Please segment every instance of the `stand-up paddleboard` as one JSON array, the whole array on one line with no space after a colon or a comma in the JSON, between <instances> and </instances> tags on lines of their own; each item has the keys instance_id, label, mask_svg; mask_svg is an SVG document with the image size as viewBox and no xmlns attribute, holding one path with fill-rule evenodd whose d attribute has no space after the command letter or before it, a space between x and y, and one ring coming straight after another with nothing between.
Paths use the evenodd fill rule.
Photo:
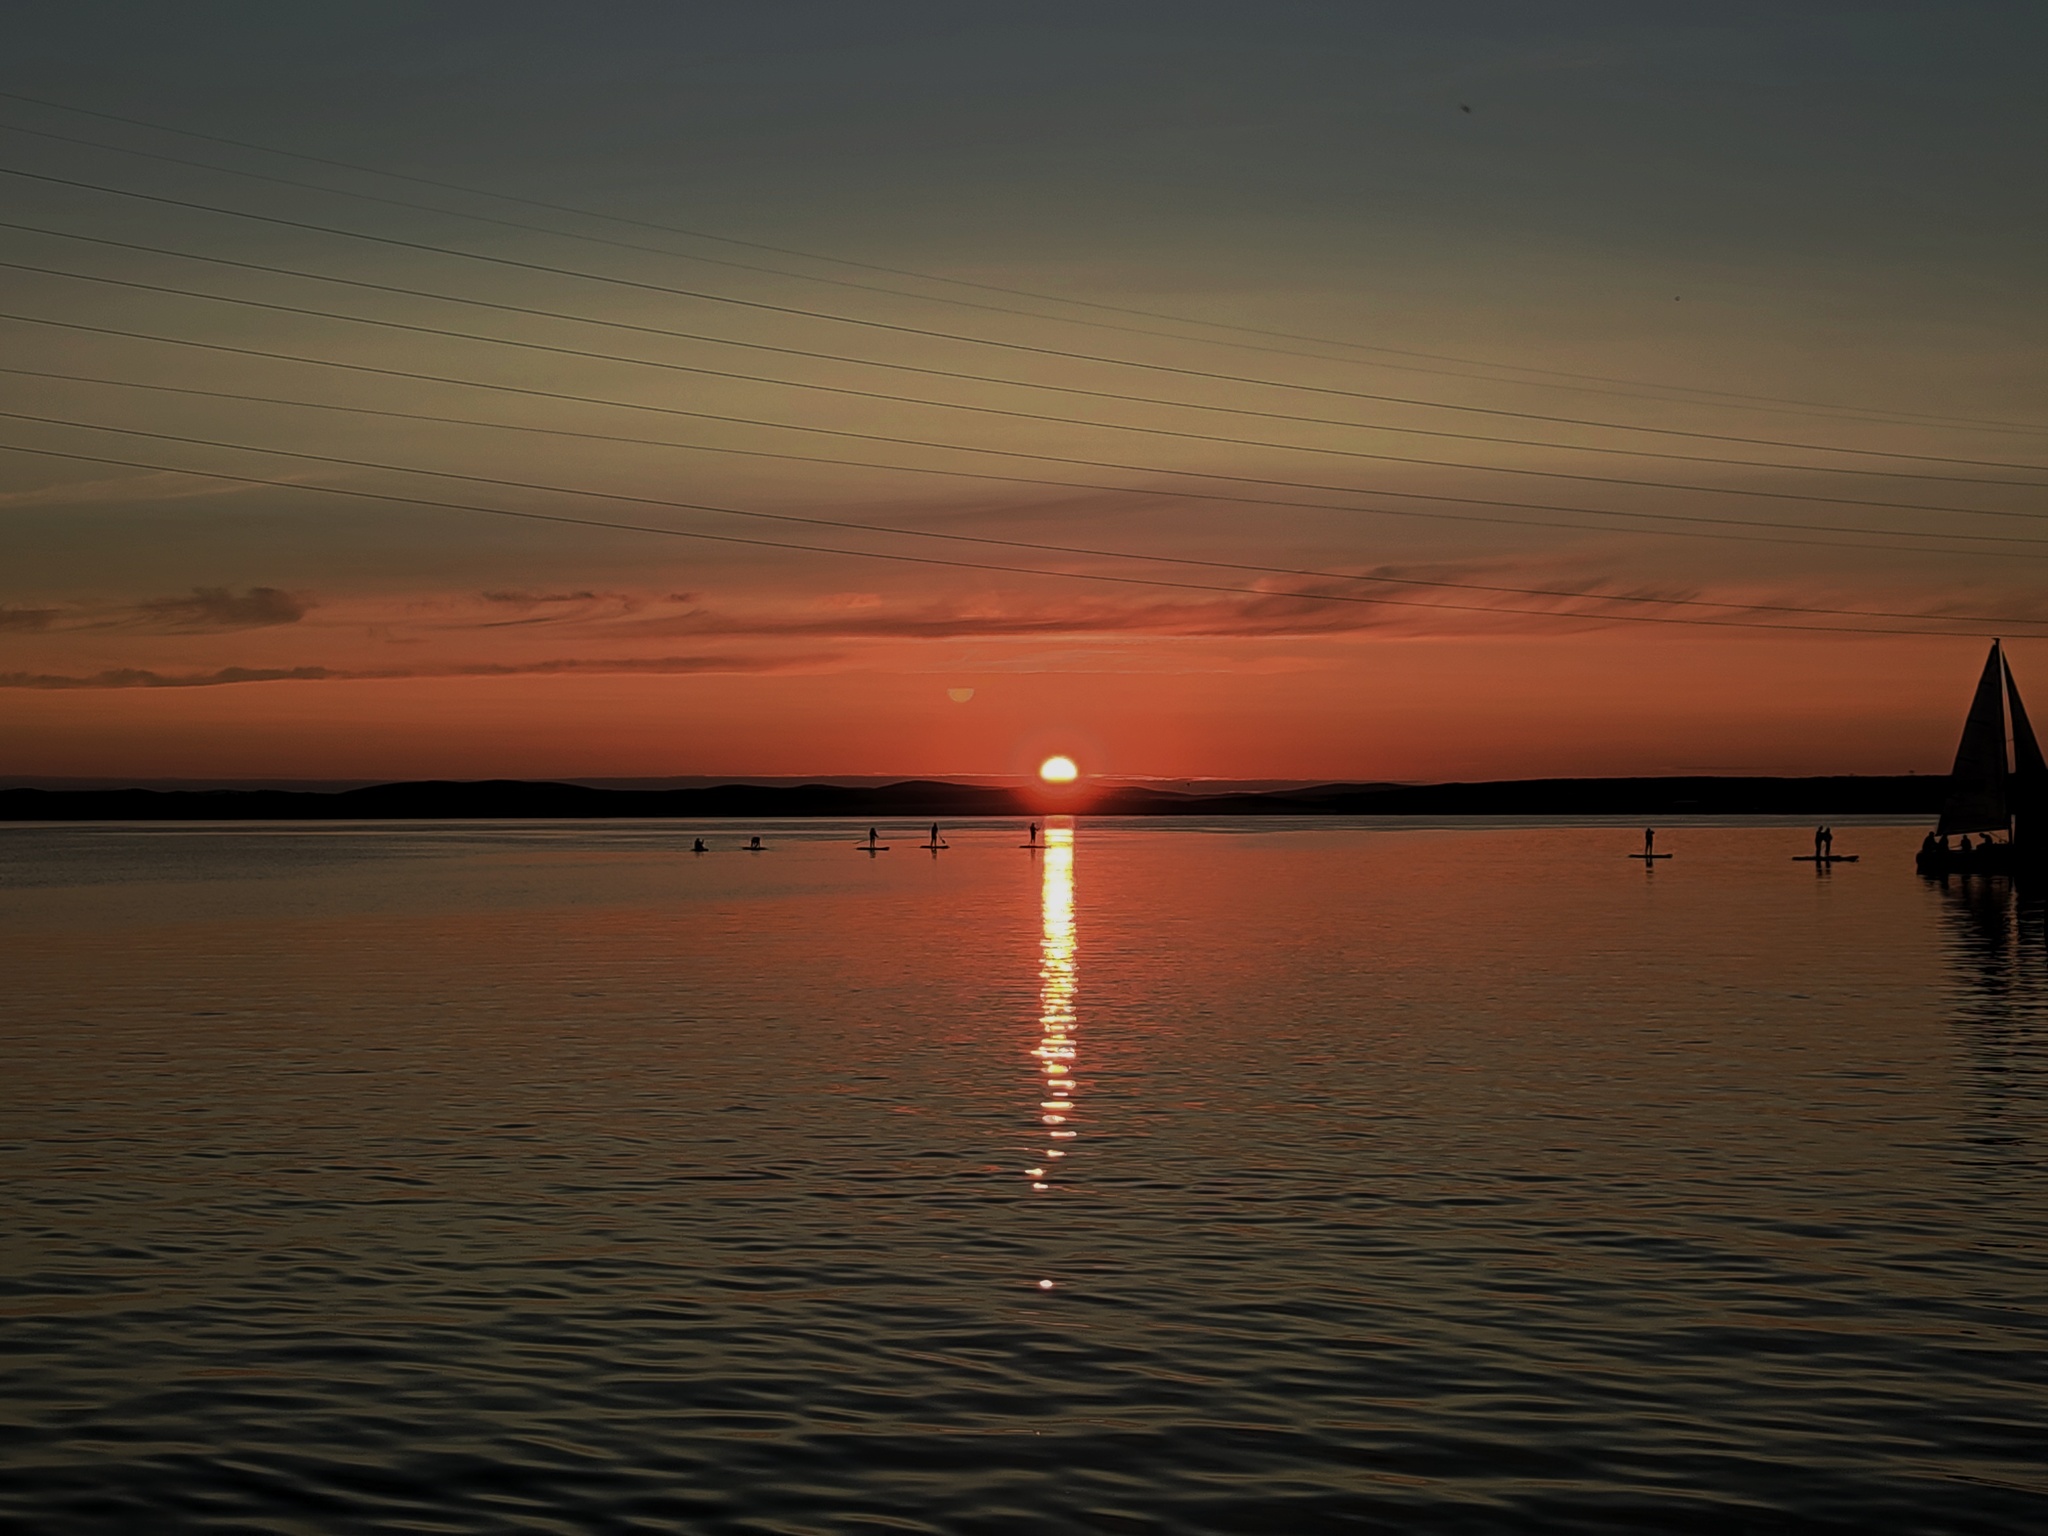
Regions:
<instances>
[{"instance_id":1,"label":"stand-up paddleboard","mask_svg":"<svg viewBox=\"0 0 2048 1536\"><path fill-rule=\"evenodd\" d=\"M1667 853L1635 853L1626 855L1632 859L1650 861L1671 859L1674 855Z\"/></svg>"},{"instance_id":2,"label":"stand-up paddleboard","mask_svg":"<svg viewBox=\"0 0 2048 1536\"><path fill-rule=\"evenodd\" d=\"M1803 856L1793 856L1792 862L1812 862L1823 865L1841 862L1859 862L1860 856L1854 855L1807 855Z\"/></svg>"},{"instance_id":3,"label":"stand-up paddleboard","mask_svg":"<svg viewBox=\"0 0 2048 1536\"><path fill-rule=\"evenodd\" d=\"M855 845L859 850L874 853L882 851L889 851L890 845L871 844L864 842L860 842Z\"/></svg>"},{"instance_id":4,"label":"stand-up paddleboard","mask_svg":"<svg viewBox=\"0 0 2048 1536\"><path fill-rule=\"evenodd\" d=\"M940 851L949 849L950 845L942 841L937 843L927 843L919 846L928 851Z\"/></svg>"}]
</instances>

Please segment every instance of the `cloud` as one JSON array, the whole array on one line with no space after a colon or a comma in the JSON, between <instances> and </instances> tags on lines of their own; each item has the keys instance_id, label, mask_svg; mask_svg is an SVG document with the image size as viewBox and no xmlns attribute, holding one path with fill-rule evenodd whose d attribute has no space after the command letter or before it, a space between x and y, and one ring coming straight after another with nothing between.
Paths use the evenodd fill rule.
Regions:
<instances>
[{"instance_id":1,"label":"cloud","mask_svg":"<svg viewBox=\"0 0 2048 1536\"><path fill-rule=\"evenodd\" d=\"M168 675L142 669L112 669L88 676L20 673L0 674L0 689L60 690L199 687L248 682L324 679L349 675L320 667L278 668L251 668L231 667L204 674Z\"/></svg>"},{"instance_id":2,"label":"cloud","mask_svg":"<svg viewBox=\"0 0 2048 1536\"><path fill-rule=\"evenodd\" d=\"M48 629L61 610L0 607L0 631L35 632Z\"/></svg>"},{"instance_id":3,"label":"cloud","mask_svg":"<svg viewBox=\"0 0 2048 1536\"><path fill-rule=\"evenodd\" d=\"M0 673L0 689L54 691L199 688L262 682L364 681L561 675L574 673L635 674L749 673L802 670L838 660L831 652L785 656L677 656L642 658L567 658L524 663L481 663L399 669L354 670L312 666L281 668L226 667L209 672L173 674L135 668L110 669L90 675Z\"/></svg>"},{"instance_id":4,"label":"cloud","mask_svg":"<svg viewBox=\"0 0 2048 1536\"><path fill-rule=\"evenodd\" d=\"M486 591L480 594L483 600L490 603L525 607L595 601L600 597L595 591L584 590L570 593L545 593L510 591Z\"/></svg>"},{"instance_id":5,"label":"cloud","mask_svg":"<svg viewBox=\"0 0 2048 1536\"><path fill-rule=\"evenodd\" d=\"M271 488L215 479L199 474L167 471L129 474L0 492L0 509L17 510L61 506L118 507L256 493Z\"/></svg>"},{"instance_id":6,"label":"cloud","mask_svg":"<svg viewBox=\"0 0 2048 1536\"><path fill-rule=\"evenodd\" d=\"M497 608L516 610L517 617L493 617L480 622L466 621L463 627L488 629L599 622L629 616L647 605L644 597L629 593L603 592L588 589L562 592L508 590L486 591L479 594L484 602Z\"/></svg>"},{"instance_id":7,"label":"cloud","mask_svg":"<svg viewBox=\"0 0 2048 1536\"><path fill-rule=\"evenodd\" d=\"M226 587L195 587L190 596L146 601L130 609L130 622L182 631L263 628L298 623L310 609L310 602L275 587L252 587L239 596Z\"/></svg>"},{"instance_id":8,"label":"cloud","mask_svg":"<svg viewBox=\"0 0 2048 1536\"><path fill-rule=\"evenodd\" d=\"M1537 595L1399 585L1362 578L1296 582L1283 588L1185 598L1087 599L1018 604L997 597L873 608L833 602L809 604L799 611L734 613L706 609L634 621L616 631L643 637L895 639L1017 639L1100 636L1142 636L1258 639L1407 630L1541 625L1552 629L1672 610L1617 600L1625 595L1589 583L1586 590Z\"/></svg>"},{"instance_id":9,"label":"cloud","mask_svg":"<svg viewBox=\"0 0 2048 1536\"><path fill-rule=\"evenodd\" d=\"M1142 634L1237 637L1358 631L1382 626L1397 611L1373 605L1320 602L1303 593L1275 592L1185 600L1079 600L1017 605L995 597L893 606L823 599L790 612L725 613L702 609L685 614L651 617L618 627L620 632L645 637L896 639L987 639Z\"/></svg>"}]
</instances>

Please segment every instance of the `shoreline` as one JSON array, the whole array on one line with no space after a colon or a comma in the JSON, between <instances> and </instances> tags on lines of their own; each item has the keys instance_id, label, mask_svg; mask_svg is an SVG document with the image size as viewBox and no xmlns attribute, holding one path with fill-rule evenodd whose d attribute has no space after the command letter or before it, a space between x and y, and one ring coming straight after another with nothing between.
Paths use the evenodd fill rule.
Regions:
<instances>
[{"instance_id":1,"label":"shoreline","mask_svg":"<svg viewBox=\"0 0 2048 1536\"><path fill-rule=\"evenodd\" d=\"M1074 790L1018 789L918 780L875 786L733 784L668 790L613 789L544 781L413 781L342 790L233 789L0 789L0 822L670 819L1031 818L1071 814L1103 817L1336 816L1403 817L1933 816L1948 791L1946 775L1842 776L1796 778L1712 776L1510 780L1427 785L1331 784L1277 791L1201 794L1128 787Z\"/></svg>"}]
</instances>

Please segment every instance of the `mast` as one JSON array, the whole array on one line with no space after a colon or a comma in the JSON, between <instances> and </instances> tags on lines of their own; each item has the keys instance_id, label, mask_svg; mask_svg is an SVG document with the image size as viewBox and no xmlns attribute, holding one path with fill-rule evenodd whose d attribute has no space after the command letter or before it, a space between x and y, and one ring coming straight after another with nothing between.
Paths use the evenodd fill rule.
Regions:
<instances>
[{"instance_id":1,"label":"mast","mask_svg":"<svg viewBox=\"0 0 2048 1536\"><path fill-rule=\"evenodd\" d=\"M2016 846L2026 843L2029 857L2042 851L2038 846L2045 835L2040 820L2048 808L2048 767L2024 707L2008 661L2005 671L2005 686L2011 726L2013 753L2013 772L2009 798L2014 817L2013 836Z\"/></svg>"},{"instance_id":2,"label":"mast","mask_svg":"<svg viewBox=\"0 0 2048 1536\"><path fill-rule=\"evenodd\" d=\"M1976 832L2009 832L2012 824L2008 798L2007 739L2005 711L2006 671L2000 643L1994 640L1966 720L1951 773L1950 792L1936 831L1939 837ZM2038 745L2034 746L2035 761L2039 760Z\"/></svg>"}]
</instances>

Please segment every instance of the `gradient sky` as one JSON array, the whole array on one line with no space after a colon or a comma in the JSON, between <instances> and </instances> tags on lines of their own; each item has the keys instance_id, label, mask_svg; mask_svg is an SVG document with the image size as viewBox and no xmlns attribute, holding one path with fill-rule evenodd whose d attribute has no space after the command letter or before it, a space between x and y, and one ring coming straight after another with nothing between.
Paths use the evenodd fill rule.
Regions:
<instances>
[{"instance_id":1,"label":"gradient sky","mask_svg":"<svg viewBox=\"0 0 2048 1536\"><path fill-rule=\"evenodd\" d=\"M2021 5L1175 5L63 5L12 18L0 76L2 166L0 335L0 775L344 777L1014 773L1056 749L1115 776L1429 779L1574 773L1944 771L1989 634L2005 634L2022 684L2048 702L2048 398L2041 8Z\"/></svg>"}]
</instances>

